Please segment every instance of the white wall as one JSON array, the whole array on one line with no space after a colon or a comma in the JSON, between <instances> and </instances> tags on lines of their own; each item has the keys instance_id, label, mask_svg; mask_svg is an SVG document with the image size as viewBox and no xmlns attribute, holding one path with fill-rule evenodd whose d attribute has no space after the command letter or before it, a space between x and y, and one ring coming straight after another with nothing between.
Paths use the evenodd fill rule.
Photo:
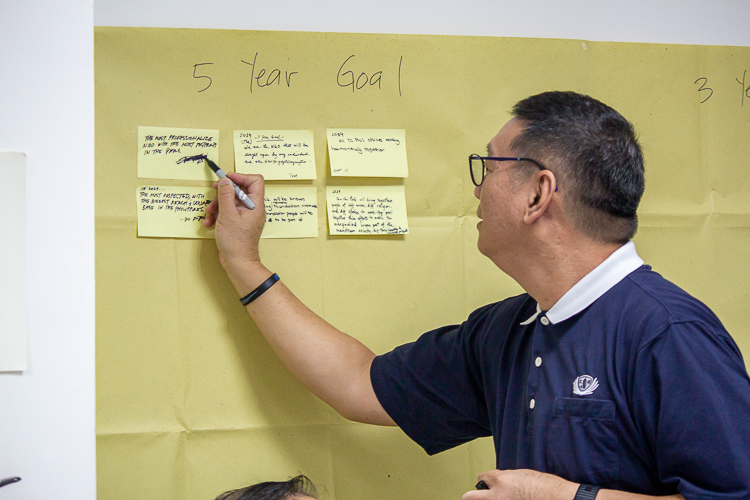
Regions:
<instances>
[{"instance_id":1,"label":"white wall","mask_svg":"<svg viewBox=\"0 0 750 500\"><path fill-rule=\"evenodd\" d=\"M94 499L95 483L93 156L93 25L214 28L543 37L595 40L750 46L750 2L743 0L620 0L607 2L542 0L514 1L488 0L398 1L361 2L286 0L267 1L217 0L210 2L167 0L97 0L95 16L91 0L5 0L0 6L0 151L22 151L28 154L27 259L30 369L22 373L0 374L0 478L19 475L23 481L0 489L0 500L25 499ZM5 217L12 217L15 207L8 207Z\"/></svg>"},{"instance_id":2,"label":"white wall","mask_svg":"<svg viewBox=\"0 0 750 500\"><path fill-rule=\"evenodd\" d=\"M358 0L271 0L267 1L249 0L182 1L176 0L96 0L95 24L101 26L127 26L213 28L297 31L359 32L561 38L609 41L629 41L655 43L730 45L750 45L750 3L746 0L398 0L380 0L369 2Z\"/></svg>"},{"instance_id":3,"label":"white wall","mask_svg":"<svg viewBox=\"0 0 750 500\"><path fill-rule=\"evenodd\" d=\"M65 1L0 1L0 151L24 151L27 155L27 277L29 369L22 373L0 373L0 477L21 476L22 482L0 488L0 499L90 499L95 497L94 306L93 181L93 0ZM3 217L13 217L20 207L5 208Z\"/></svg>"}]
</instances>

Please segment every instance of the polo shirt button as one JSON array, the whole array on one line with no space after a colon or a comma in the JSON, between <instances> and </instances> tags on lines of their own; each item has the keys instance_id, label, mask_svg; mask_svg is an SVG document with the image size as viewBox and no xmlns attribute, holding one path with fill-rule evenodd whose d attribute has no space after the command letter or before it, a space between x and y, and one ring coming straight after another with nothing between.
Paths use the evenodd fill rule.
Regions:
<instances>
[{"instance_id":1,"label":"polo shirt button","mask_svg":"<svg viewBox=\"0 0 750 500\"><path fill-rule=\"evenodd\" d=\"M534 409L535 405L535 399L531 399L529 405L530 409Z\"/></svg>"},{"instance_id":2,"label":"polo shirt button","mask_svg":"<svg viewBox=\"0 0 750 500\"><path fill-rule=\"evenodd\" d=\"M537 357L535 360L535 365L536 367L540 367L542 363L542 359L541 357Z\"/></svg>"},{"instance_id":3,"label":"polo shirt button","mask_svg":"<svg viewBox=\"0 0 750 500\"><path fill-rule=\"evenodd\" d=\"M546 316L542 316L541 320L540 320L543 325L546 326L550 323L547 317Z\"/></svg>"}]
</instances>

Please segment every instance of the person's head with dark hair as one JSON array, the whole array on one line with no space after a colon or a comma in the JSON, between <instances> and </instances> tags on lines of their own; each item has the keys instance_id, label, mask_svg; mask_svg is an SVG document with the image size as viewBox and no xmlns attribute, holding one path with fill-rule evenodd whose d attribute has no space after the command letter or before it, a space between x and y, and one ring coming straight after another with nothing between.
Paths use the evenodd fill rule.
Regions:
<instances>
[{"instance_id":1,"label":"person's head with dark hair","mask_svg":"<svg viewBox=\"0 0 750 500\"><path fill-rule=\"evenodd\" d=\"M513 115L523 129L510 143L515 156L535 158L557 176L557 184L565 202L565 210L576 228L584 234L597 240L609 243L624 243L632 238L638 228L636 211L644 190L644 168L642 154L632 124L612 108L590 97L575 92L543 92L518 102L513 109ZM533 172L534 166L525 165Z\"/></svg>"},{"instance_id":2,"label":"person's head with dark hair","mask_svg":"<svg viewBox=\"0 0 750 500\"><path fill-rule=\"evenodd\" d=\"M243 488L226 492L218 496L215 500L313 500L317 499L317 491L310 479L303 475L299 475L287 481L273 482L272 481L260 483Z\"/></svg>"}]
</instances>

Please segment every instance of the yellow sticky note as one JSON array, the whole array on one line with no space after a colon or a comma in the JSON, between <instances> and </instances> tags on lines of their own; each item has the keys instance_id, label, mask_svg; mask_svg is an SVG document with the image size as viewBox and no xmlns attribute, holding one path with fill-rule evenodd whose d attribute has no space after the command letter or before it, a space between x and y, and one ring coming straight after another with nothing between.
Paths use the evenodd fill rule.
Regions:
<instances>
[{"instance_id":1,"label":"yellow sticky note","mask_svg":"<svg viewBox=\"0 0 750 500\"><path fill-rule=\"evenodd\" d=\"M179 180L216 180L213 172L204 165L203 157L206 157L218 163L219 130L214 130L138 126L138 178L174 179Z\"/></svg>"},{"instance_id":2,"label":"yellow sticky note","mask_svg":"<svg viewBox=\"0 0 750 500\"><path fill-rule=\"evenodd\" d=\"M138 237L203 238L214 238L214 230L205 228L202 223L205 218L205 208L215 196L216 191L211 188L204 187L158 186L138 186L136 190L138 222Z\"/></svg>"},{"instance_id":3,"label":"yellow sticky note","mask_svg":"<svg viewBox=\"0 0 750 500\"><path fill-rule=\"evenodd\" d=\"M318 237L317 187L274 187L266 186L265 196L266 221L261 238L313 238Z\"/></svg>"},{"instance_id":4,"label":"yellow sticky note","mask_svg":"<svg viewBox=\"0 0 750 500\"><path fill-rule=\"evenodd\" d=\"M331 172L331 176L378 177L408 177L408 172L405 137L405 129L327 129L327 139Z\"/></svg>"},{"instance_id":5,"label":"yellow sticky note","mask_svg":"<svg viewBox=\"0 0 750 500\"><path fill-rule=\"evenodd\" d=\"M327 191L327 206L329 226L329 234L334 235L398 234L409 234L404 186L366 186L332 187L328 186Z\"/></svg>"},{"instance_id":6,"label":"yellow sticky note","mask_svg":"<svg viewBox=\"0 0 750 500\"><path fill-rule=\"evenodd\" d=\"M234 130L234 145L235 167L237 172L249 174L262 174L266 180L316 179L316 171L314 149L314 138L312 130Z\"/></svg>"}]
</instances>

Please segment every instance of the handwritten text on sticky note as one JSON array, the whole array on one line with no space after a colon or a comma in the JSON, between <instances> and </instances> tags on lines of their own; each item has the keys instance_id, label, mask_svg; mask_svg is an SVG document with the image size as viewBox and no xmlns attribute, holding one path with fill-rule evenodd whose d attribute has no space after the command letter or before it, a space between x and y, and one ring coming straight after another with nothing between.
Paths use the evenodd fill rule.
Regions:
<instances>
[{"instance_id":1,"label":"handwritten text on sticky note","mask_svg":"<svg viewBox=\"0 0 750 500\"><path fill-rule=\"evenodd\" d=\"M189 238L214 238L214 230L205 228L203 224L206 215L205 208L216 197L216 191L211 188L174 186L138 186L136 194L138 209L138 236L145 237ZM313 187L272 187L268 186L265 195L266 221L261 238L305 238L318 237L317 189Z\"/></svg>"},{"instance_id":2,"label":"handwritten text on sticky note","mask_svg":"<svg viewBox=\"0 0 750 500\"><path fill-rule=\"evenodd\" d=\"M206 228L202 224L205 219L205 208L217 194L214 189L206 187L146 186L139 186L136 190L138 222L138 236L145 237L200 238L213 238L214 231Z\"/></svg>"},{"instance_id":3,"label":"handwritten text on sticky note","mask_svg":"<svg viewBox=\"0 0 750 500\"><path fill-rule=\"evenodd\" d=\"M329 234L334 235L400 234L409 233L405 198L404 186L370 186L332 187L328 186L327 191L327 202L329 229Z\"/></svg>"},{"instance_id":4,"label":"handwritten text on sticky note","mask_svg":"<svg viewBox=\"0 0 750 500\"><path fill-rule=\"evenodd\" d=\"M266 221L261 238L311 238L318 237L317 187L276 187L266 186L265 194Z\"/></svg>"},{"instance_id":5,"label":"handwritten text on sticky note","mask_svg":"<svg viewBox=\"0 0 750 500\"><path fill-rule=\"evenodd\" d=\"M215 176L211 170L204 165L204 156L218 163L219 130L213 130L154 127L146 127L140 126L138 130L138 178L151 178L185 180L216 180Z\"/></svg>"},{"instance_id":6,"label":"handwritten text on sticky note","mask_svg":"<svg viewBox=\"0 0 750 500\"><path fill-rule=\"evenodd\" d=\"M266 180L316 179L316 171L312 130L275 130L271 131L267 130L244 131L234 130L234 141L235 165L237 172L243 173L262 174Z\"/></svg>"},{"instance_id":7,"label":"handwritten text on sticky note","mask_svg":"<svg viewBox=\"0 0 750 500\"><path fill-rule=\"evenodd\" d=\"M405 130L401 129L384 130L376 129L327 129L327 138L331 172L331 176L386 177L408 177L408 170L406 150Z\"/></svg>"}]
</instances>

